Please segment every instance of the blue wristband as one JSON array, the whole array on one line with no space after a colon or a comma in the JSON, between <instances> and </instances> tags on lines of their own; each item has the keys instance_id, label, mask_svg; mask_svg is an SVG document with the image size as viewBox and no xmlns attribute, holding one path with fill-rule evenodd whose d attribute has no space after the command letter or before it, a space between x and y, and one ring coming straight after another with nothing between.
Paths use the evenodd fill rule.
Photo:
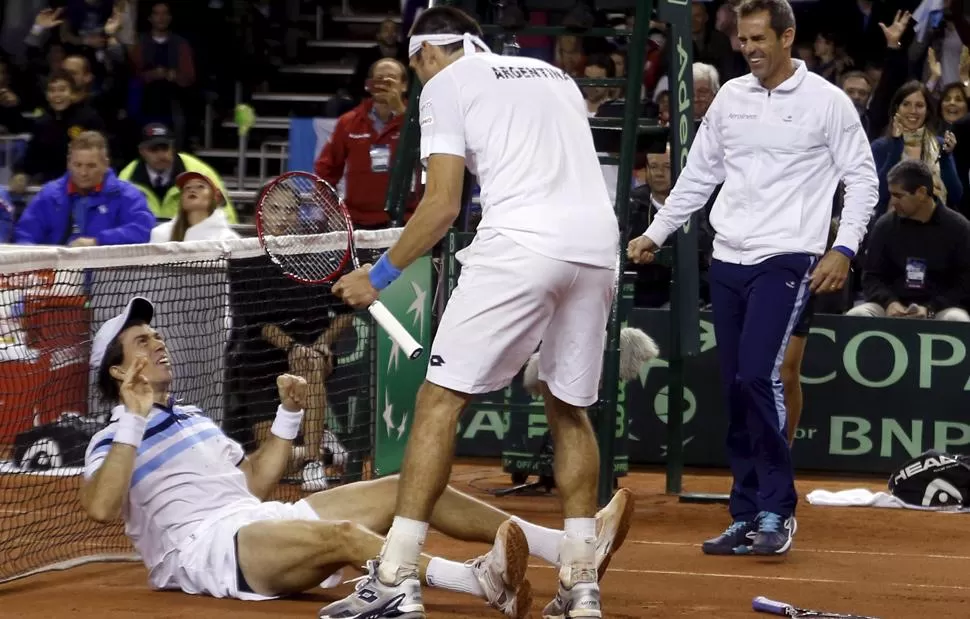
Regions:
<instances>
[{"instance_id":1,"label":"blue wristband","mask_svg":"<svg viewBox=\"0 0 970 619\"><path fill-rule=\"evenodd\" d=\"M398 269L392 264L388 258L387 253L384 253L369 272L369 279L371 283L378 291L382 290L388 286L401 275L402 271Z\"/></svg>"},{"instance_id":2,"label":"blue wristband","mask_svg":"<svg viewBox=\"0 0 970 619\"><path fill-rule=\"evenodd\" d=\"M834 246L833 249L841 253L847 257L851 260L855 257L855 252L854 252L846 247L842 246Z\"/></svg>"}]
</instances>

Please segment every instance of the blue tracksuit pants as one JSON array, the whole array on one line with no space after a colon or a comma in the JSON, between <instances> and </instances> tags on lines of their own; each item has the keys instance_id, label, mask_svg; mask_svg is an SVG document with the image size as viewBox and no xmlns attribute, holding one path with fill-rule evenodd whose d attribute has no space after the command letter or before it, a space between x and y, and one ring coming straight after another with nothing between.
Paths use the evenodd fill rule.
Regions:
<instances>
[{"instance_id":1,"label":"blue tracksuit pants","mask_svg":"<svg viewBox=\"0 0 970 619\"><path fill-rule=\"evenodd\" d=\"M760 511L772 512L787 518L793 514L797 503L793 472L786 430L787 416L780 370L791 333L809 298L808 281L817 258L806 254L786 254L773 257L751 266L714 261L709 272L710 291L714 325L728 415L727 451L733 476L733 484L730 499L730 512L735 521L753 521Z\"/></svg>"}]
</instances>

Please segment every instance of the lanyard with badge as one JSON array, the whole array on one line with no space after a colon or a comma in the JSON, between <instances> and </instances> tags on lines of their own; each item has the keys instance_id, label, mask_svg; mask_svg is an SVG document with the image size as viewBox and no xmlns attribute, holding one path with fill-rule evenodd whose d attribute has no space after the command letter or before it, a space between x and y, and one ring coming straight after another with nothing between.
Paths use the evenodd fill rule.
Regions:
<instances>
[{"instance_id":1,"label":"lanyard with badge","mask_svg":"<svg viewBox=\"0 0 970 619\"><path fill-rule=\"evenodd\" d=\"M390 148L386 145L372 145L369 150L372 172L379 173L385 173L389 171L390 165Z\"/></svg>"}]
</instances>

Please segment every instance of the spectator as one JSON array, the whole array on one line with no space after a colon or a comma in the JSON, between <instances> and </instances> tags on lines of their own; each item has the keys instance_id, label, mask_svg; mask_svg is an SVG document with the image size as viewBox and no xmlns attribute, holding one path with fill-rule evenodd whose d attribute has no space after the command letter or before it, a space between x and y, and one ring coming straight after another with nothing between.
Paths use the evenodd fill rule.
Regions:
<instances>
[{"instance_id":1,"label":"spectator","mask_svg":"<svg viewBox=\"0 0 970 619\"><path fill-rule=\"evenodd\" d=\"M710 16L707 4L694 1L692 5L692 24L691 22L694 55L693 56L694 61L712 65L717 68L719 74L728 80L744 73L735 73L737 66L733 57L734 52L730 40L727 36L710 25Z\"/></svg>"},{"instance_id":2,"label":"spectator","mask_svg":"<svg viewBox=\"0 0 970 619\"><path fill-rule=\"evenodd\" d=\"M223 194L213 179L199 172L183 172L176 178L175 185L180 191L179 198L179 209L175 219L158 225L152 229L150 242L154 243L204 240L231 240L240 238L239 234L232 230L223 209L219 208L224 202Z\"/></svg>"},{"instance_id":3,"label":"spectator","mask_svg":"<svg viewBox=\"0 0 970 619\"><path fill-rule=\"evenodd\" d=\"M698 62L692 64L693 86L693 109L695 121L702 119L710 107L721 85L719 73L713 65ZM669 94L669 82L667 76L663 76L658 83L655 93L655 99L659 105L659 94L664 93ZM666 116L669 121L669 98L667 99L668 110Z\"/></svg>"},{"instance_id":4,"label":"spectator","mask_svg":"<svg viewBox=\"0 0 970 619\"><path fill-rule=\"evenodd\" d=\"M15 219L14 207L9 200L9 196L6 190L0 188L0 244L10 244L13 240L14 227L16 222Z\"/></svg>"},{"instance_id":5,"label":"spectator","mask_svg":"<svg viewBox=\"0 0 970 619\"><path fill-rule=\"evenodd\" d=\"M879 219L871 232L864 261L863 284L865 302L849 310L846 315L928 318L965 322L970 321L970 316L962 306L970 297L970 222L958 212L945 207L935 193L935 174L926 162L919 160L908 160L896 164L887 175L891 199L890 210Z\"/></svg>"},{"instance_id":6,"label":"spectator","mask_svg":"<svg viewBox=\"0 0 970 619\"><path fill-rule=\"evenodd\" d=\"M407 76L405 66L393 58L384 58L371 67L369 91L372 96L339 118L330 139L324 147L315 164L316 173L335 187L346 173L346 203L355 227L362 229L385 228L390 222L389 214L385 210L385 198L406 107ZM408 220L416 205L416 195L408 203L406 216Z\"/></svg>"},{"instance_id":7,"label":"spectator","mask_svg":"<svg viewBox=\"0 0 970 619\"><path fill-rule=\"evenodd\" d=\"M952 153L956 145L956 138L952 132L946 131L942 137L937 134L937 118L930 94L925 85L915 80L907 83L895 93L889 108L891 121L885 136L874 141L871 146L880 181L880 200L876 209L876 217L885 211L890 197L887 178L888 171L902 160L920 160L926 162L933 173L936 184L935 195L945 204L956 207L960 204L963 192L963 184L957 173Z\"/></svg>"},{"instance_id":8,"label":"spectator","mask_svg":"<svg viewBox=\"0 0 970 619\"><path fill-rule=\"evenodd\" d=\"M132 183L145 194L150 209L158 219L173 219L179 211L180 197L180 189L174 181L184 172L197 172L212 180L224 198L224 204L221 208L230 224L238 223L237 214L228 196L228 192L224 183L215 170L193 155L176 151L174 135L164 124L154 123L146 126L142 132L142 140L138 147L139 158L129 163L119 174L119 178Z\"/></svg>"},{"instance_id":9,"label":"spectator","mask_svg":"<svg viewBox=\"0 0 970 619\"><path fill-rule=\"evenodd\" d=\"M147 206L144 196L133 186L118 179L108 166L107 142L101 133L83 132L72 140L69 148L68 171L63 177L45 184L33 201L29 204L15 227L15 242L22 244L65 245L73 247L143 243L148 241L156 220Z\"/></svg>"},{"instance_id":10,"label":"spectator","mask_svg":"<svg viewBox=\"0 0 970 619\"><path fill-rule=\"evenodd\" d=\"M22 97L16 91L8 63L0 58L0 134L17 134L24 133L30 130L32 124L24 116L25 110Z\"/></svg>"},{"instance_id":11,"label":"spectator","mask_svg":"<svg viewBox=\"0 0 970 619\"><path fill-rule=\"evenodd\" d=\"M940 110L939 115L943 122L945 127L949 128L966 115L970 109L970 99L968 95L966 87L960 82L956 82L945 85L941 91L940 102Z\"/></svg>"},{"instance_id":12,"label":"spectator","mask_svg":"<svg viewBox=\"0 0 970 619\"><path fill-rule=\"evenodd\" d=\"M371 76L372 68L376 62L384 58L394 58L407 67L409 60L406 46L401 42L399 25L393 19L385 19L380 25L376 37L375 45L362 51L357 60L355 71L350 84L350 94L355 105L359 103L370 94L365 87L365 80Z\"/></svg>"},{"instance_id":13,"label":"spectator","mask_svg":"<svg viewBox=\"0 0 970 619\"><path fill-rule=\"evenodd\" d=\"M626 51L619 49L615 49L608 54L614 64L614 69L615 77L624 79L627 75L626 71L627 65L627 56ZM610 89L609 99L625 99L626 88L622 86Z\"/></svg>"},{"instance_id":14,"label":"spectator","mask_svg":"<svg viewBox=\"0 0 970 619\"><path fill-rule=\"evenodd\" d=\"M73 138L85 131L104 131L104 122L89 104L75 101L78 96L78 88L70 74L60 69L51 72L46 87L47 108L42 116L36 121L33 135L23 159L15 169L19 173L26 174L29 178L43 182L49 182L62 176L65 171L69 144Z\"/></svg>"},{"instance_id":15,"label":"spectator","mask_svg":"<svg viewBox=\"0 0 970 619\"><path fill-rule=\"evenodd\" d=\"M165 123L174 127L178 146L182 146L186 137L186 127L192 125L193 120L186 117L191 107L191 94L188 89L195 84L195 69L192 49L185 39L171 31L172 16L169 5L165 2L156 2L152 4L150 18L151 30L141 36L131 52L131 60L142 86L141 99L141 121Z\"/></svg>"},{"instance_id":16,"label":"spectator","mask_svg":"<svg viewBox=\"0 0 970 619\"><path fill-rule=\"evenodd\" d=\"M308 461L302 470L302 490L317 491L327 488L324 438L329 407L328 380L334 369L333 345L343 331L352 327L353 309L336 299L327 287L301 285L285 277L276 266L264 255L232 261L229 272L231 303L233 310L233 333L231 340L235 361L232 365L233 380L238 381L246 395L232 415L236 421L250 423L253 442L257 445L268 439L277 404L275 378L277 369L303 377L309 386L301 432ZM266 218L270 234L277 233L271 228L298 217L298 208L288 199L276 200L270 195L264 208L283 209Z\"/></svg>"},{"instance_id":17,"label":"spectator","mask_svg":"<svg viewBox=\"0 0 970 619\"><path fill-rule=\"evenodd\" d=\"M635 230L647 229L657 212L662 208L672 187L670 148L668 143L665 153L646 153L645 184L635 189L631 194L635 208L629 234L636 236ZM653 262L652 264L630 264L627 268L637 271L637 278L634 284L634 304L639 307L659 308L668 306L670 299L670 289L671 267Z\"/></svg>"},{"instance_id":18,"label":"spectator","mask_svg":"<svg viewBox=\"0 0 970 619\"><path fill-rule=\"evenodd\" d=\"M615 64L610 56L606 54L596 53L589 56L586 61L584 69L584 77L594 79L612 78L616 76ZM610 99L610 89L603 86L584 86L582 89L587 108L588 116L595 117L600 106Z\"/></svg>"},{"instance_id":19,"label":"spectator","mask_svg":"<svg viewBox=\"0 0 970 619\"><path fill-rule=\"evenodd\" d=\"M859 113L861 119L868 136L869 132L868 106L872 93L873 85L869 77L865 72L859 71L848 71L841 76L840 83L842 90L847 94Z\"/></svg>"},{"instance_id":20,"label":"spectator","mask_svg":"<svg viewBox=\"0 0 970 619\"><path fill-rule=\"evenodd\" d=\"M18 175L11 179L6 188L0 187L0 198L5 204L8 209L10 229L10 239L12 240L13 225L15 225L22 215L28 203L28 198L26 180L23 175Z\"/></svg>"},{"instance_id":21,"label":"spectator","mask_svg":"<svg viewBox=\"0 0 970 619\"><path fill-rule=\"evenodd\" d=\"M573 35L563 35L557 38L554 51L554 65L566 72L569 75L573 77L581 77L584 75L585 57L580 37Z\"/></svg>"},{"instance_id":22,"label":"spectator","mask_svg":"<svg viewBox=\"0 0 970 619\"><path fill-rule=\"evenodd\" d=\"M814 55L817 62L813 70L826 79L834 84L838 84L842 73L852 65L852 61L838 43L836 35L832 32L822 31L816 37L813 48Z\"/></svg>"},{"instance_id":23,"label":"spectator","mask_svg":"<svg viewBox=\"0 0 970 619\"><path fill-rule=\"evenodd\" d=\"M60 25L60 40L67 45L94 53L103 50L106 45L107 35L105 26L114 11L113 0L67 0L65 18Z\"/></svg>"}]
</instances>

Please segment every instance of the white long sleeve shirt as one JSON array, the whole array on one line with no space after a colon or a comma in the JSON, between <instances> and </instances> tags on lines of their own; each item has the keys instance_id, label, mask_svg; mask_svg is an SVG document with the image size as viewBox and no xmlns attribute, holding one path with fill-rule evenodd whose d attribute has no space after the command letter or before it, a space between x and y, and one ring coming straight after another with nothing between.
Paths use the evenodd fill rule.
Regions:
<instances>
[{"instance_id":1,"label":"white long sleeve shirt","mask_svg":"<svg viewBox=\"0 0 970 619\"><path fill-rule=\"evenodd\" d=\"M858 114L847 95L820 76L809 72L802 61L793 59L795 74L769 93L751 73L729 81L718 92L695 137L684 168L664 205L644 234L660 247L695 211L703 207L718 184L724 183L711 211L710 223L715 231L712 257L723 262L751 265L777 255L794 253L823 254L828 240L834 194L840 179L845 183L845 200L835 244L857 253L878 199L878 179L870 146Z\"/></svg>"}]
</instances>

